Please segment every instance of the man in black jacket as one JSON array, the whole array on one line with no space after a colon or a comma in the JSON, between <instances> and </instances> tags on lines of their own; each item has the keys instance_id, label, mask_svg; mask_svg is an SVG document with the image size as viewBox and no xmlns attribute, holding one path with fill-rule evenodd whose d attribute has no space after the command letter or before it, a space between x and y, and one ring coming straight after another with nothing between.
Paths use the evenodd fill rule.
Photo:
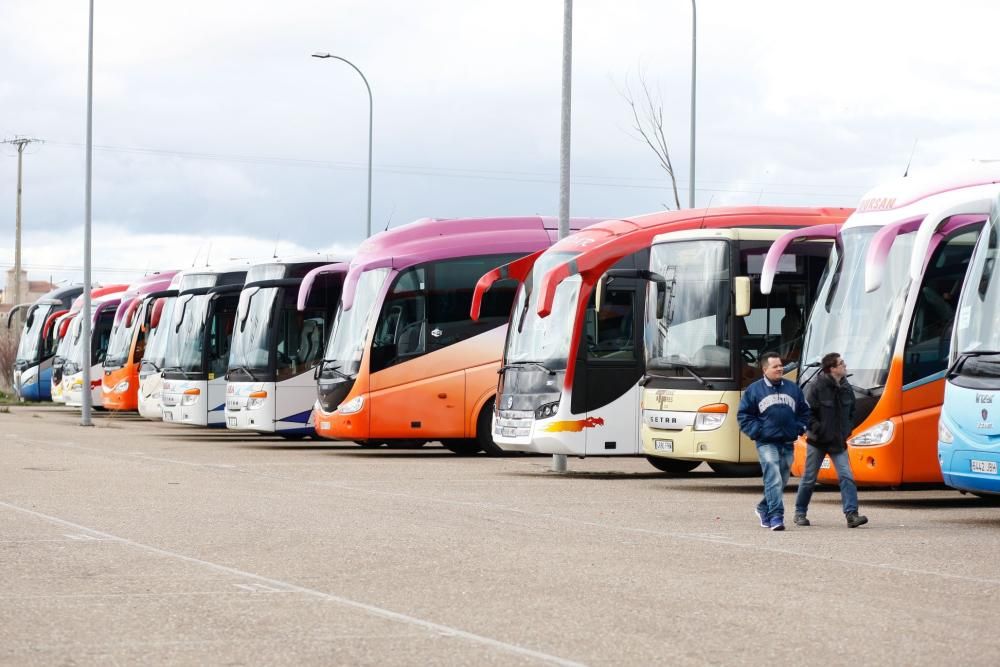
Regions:
<instances>
[{"instance_id":1,"label":"man in black jacket","mask_svg":"<svg viewBox=\"0 0 1000 667\"><path fill-rule=\"evenodd\" d=\"M821 465L825 457L829 455L838 477L843 509L848 527L855 528L868 522L867 517L858 514L857 490L850 464L846 444L854 425L855 400L853 390L846 379L846 364L838 353L829 353L822 358L820 372L806 387L805 395L811 409L811 415L806 435L807 451L805 470L800 481L796 498L794 523L799 526L810 526L807 511Z\"/></svg>"}]
</instances>

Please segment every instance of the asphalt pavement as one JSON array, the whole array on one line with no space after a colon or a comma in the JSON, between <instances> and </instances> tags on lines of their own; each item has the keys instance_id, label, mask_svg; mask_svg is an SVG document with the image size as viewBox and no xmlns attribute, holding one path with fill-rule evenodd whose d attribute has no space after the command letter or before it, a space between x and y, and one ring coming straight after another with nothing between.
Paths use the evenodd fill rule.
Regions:
<instances>
[{"instance_id":1,"label":"asphalt pavement","mask_svg":"<svg viewBox=\"0 0 1000 667\"><path fill-rule=\"evenodd\" d=\"M814 526L776 533L760 528L752 512L762 490L759 478L719 478L705 466L686 476L665 476L640 458L570 459L568 474L552 474L547 456L459 457L436 445L415 449L366 449L349 442L299 441L143 421L134 416L99 414L92 428L78 427L79 415L64 408L15 407L0 415L0 663L7 665L147 664L556 665L929 664L996 665L1000 660L1000 506L946 489L860 491L861 511L871 519L862 529L846 529L836 488L817 491L809 514ZM784 499L790 520L795 479Z\"/></svg>"}]
</instances>

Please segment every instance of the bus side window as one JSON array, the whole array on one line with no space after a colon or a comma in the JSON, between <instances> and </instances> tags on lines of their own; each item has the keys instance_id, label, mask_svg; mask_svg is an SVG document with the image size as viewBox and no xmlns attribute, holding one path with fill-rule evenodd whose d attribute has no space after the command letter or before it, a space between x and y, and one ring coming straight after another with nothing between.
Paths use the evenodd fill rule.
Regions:
<instances>
[{"instance_id":1,"label":"bus side window","mask_svg":"<svg viewBox=\"0 0 1000 667\"><path fill-rule=\"evenodd\" d=\"M635 361L634 330L633 332L635 291L631 290L619 290L609 289L600 312L593 311L593 298L587 312L586 332L588 336L586 340L588 359L598 359L612 361Z\"/></svg>"}]
</instances>

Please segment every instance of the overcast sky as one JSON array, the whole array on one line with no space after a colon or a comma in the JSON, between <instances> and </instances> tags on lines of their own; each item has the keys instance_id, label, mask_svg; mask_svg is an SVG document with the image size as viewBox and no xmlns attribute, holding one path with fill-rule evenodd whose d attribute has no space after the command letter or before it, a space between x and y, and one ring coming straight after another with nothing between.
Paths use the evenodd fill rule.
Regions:
<instances>
[{"instance_id":1,"label":"overcast sky","mask_svg":"<svg viewBox=\"0 0 1000 667\"><path fill-rule=\"evenodd\" d=\"M123 280L147 271L240 257L350 249L364 236L368 102L361 78L343 62L309 58L317 49L347 57L365 72L374 94L373 226L378 229L426 217L557 214L562 0L173 0L168 3L96 0L94 118L94 262L97 280ZM1000 94L995 35L1000 5L968 0L928 5L882 0L837 2L701 0L698 20L697 205L792 204L850 206L882 179L901 174L917 140L912 171L951 159L1000 157L997 112ZM572 214L611 218L661 209L673 199L653 153L633 136L629 109L618 92L642 73L663 98L667 136L686 207L689 166L691 4L685 0L577 0L574 10ZM87 21L87 0L0 0L0 139L23 135L46 140L27 149L24 164L24 260L33 278L78 276L82 261ZM8 146L0 148L0 266L12 264L17 154Z\"/></svg>"}]
</instances>

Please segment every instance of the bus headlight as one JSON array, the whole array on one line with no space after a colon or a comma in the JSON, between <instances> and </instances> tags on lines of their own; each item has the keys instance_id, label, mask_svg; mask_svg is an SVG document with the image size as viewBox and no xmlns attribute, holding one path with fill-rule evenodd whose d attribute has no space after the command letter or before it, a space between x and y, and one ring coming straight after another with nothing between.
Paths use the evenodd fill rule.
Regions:
<instances>
[{"instance_id":1,"label":"bus headlight","mask_svg":"<svg viewBox=\"0 0 1000 667\"><path fill-rule=\"evenodd\" d=\"M947 427L941 419L938 424L938 438L940 442L947 444L952 444L954 441L954 437L951 431Z\"/></svg>"},{"instance_id":2,"label":"bus headlight","mask_svg":"<svg viewBox=\"0 0 1000 667\"><path fill-rule=\"evenodd\" d=\"M200 389L196 388L185 390L182 395L181 404L183 406L190 406L196 404L200 396Z\"/></svg>"},{"instance_id":3,"label":"bus headlight","mask_svg":"<svg viewBox=\"0 0 1000 667\"><path fill-rule=\"evenodd\" d=\"M250 410L260 408L264 403L268 395L266 391L253 391L248 396L247 409Z\"/></svg>"},{"instance_id":4,"label":"bus headlight","mask_svg":"<svg viewBox=\"0 0 1000 667\"><path fill-rule=\"evenodd\" d=\"M721 427L725 421L730 407L724 403L717 403L703 406L699 408L696 414L693 426L693 430L698 431L708 431L715 430Z\"/></svg>"},{"instance_id":5,"label":"bus headlight","mask_svg":"<svg viewBox=\"0 0 1000 667\"><path fill-rule=\"evenodd\" d=\"M847 440L847 444L853 446L868 446L881 445L885 444L891 440L894 432L894 426L892 421L885 421L877 424L855 436Z\"/></svg>"},{"instance_id":6,"label":"bus headlight","mask_svg":"<svg viewBox=\"0 0 1000 667\"><path fill-rule=\"evenodd\" d=\"M123 393L129 391L130 384L128 380L125 380L120 382L114 387L113 392L116 393Z\"/></svg>"},{"instance_id":7,"label":"bus headlight","mask_svg":"<svg viewBox=\"0 0 1000 667\"><path fill-rule=\"evenodd\" d=\"M538 407L535 411L535 419L542 419L554 416L558 412L559 401L549 403Z\"/></svg>"},{"instance_id":8,"label":"bus headlight","mask_svg":"<svg viewBox=\"0 0 1000 667\"><path fill-rule=\"evenodd\" d=\"M353 414L358 412L364 407L364 396L360 395L340 405L336 410L342 414Z\"/></svg>"}]
</instances>

